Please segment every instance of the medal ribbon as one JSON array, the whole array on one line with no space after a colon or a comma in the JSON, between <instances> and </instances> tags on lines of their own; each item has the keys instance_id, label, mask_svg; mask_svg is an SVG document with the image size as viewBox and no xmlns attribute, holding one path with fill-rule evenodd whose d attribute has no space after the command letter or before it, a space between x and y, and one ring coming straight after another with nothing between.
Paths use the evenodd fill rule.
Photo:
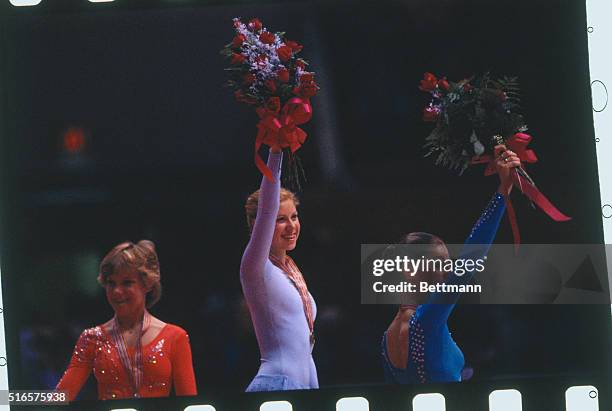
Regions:
<instances>
[{"instance_id":1,"label":"medal ribbon","mask_svg":"<svg viewBox=\"0 0 612 411\"><path fill-rule=\"evenodd\" d=\"M311 342L314 342L314 314L311 300L306 283L301 272L293 260L288 256L285 257L285 261L281 262L279 259L272 255L269 256L272 263L283 271L292 282L296 288L301 298L310 333Z\"/></svg>"},{"instance_id":2,"label":"medal ribbon","mask_svg":"<svg viewBox=\"0 0 612 411\"><path fill-rule=\"evenodd\" d=\"M139 397L139 389L142 384L143 374L142 349L142 336L150 324L150 315L146 310L140 327L135 349L134 362L130 360L127 350L127 346L123 337L119 330L119 325L116 315L114 318L112 333L112 337L125 370L129 377L135 397Z\"/></svg>"}]
</instances>

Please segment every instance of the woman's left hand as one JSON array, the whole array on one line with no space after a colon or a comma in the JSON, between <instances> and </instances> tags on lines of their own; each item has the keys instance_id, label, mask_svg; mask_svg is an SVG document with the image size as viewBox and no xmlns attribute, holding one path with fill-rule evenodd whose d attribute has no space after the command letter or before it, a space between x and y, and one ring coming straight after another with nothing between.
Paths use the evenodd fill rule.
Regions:
<instances>
[{"instance_id":1,"label":"woman's left hand","mask_svg":"<svg viewBox=\"0 0 612 411\"><path fill-rule=\"evenodd\" d=\"M505 145L498 145L493 149L495 150L496 164L496 169L500 179L500 185L498 191L499 192L504 195L509 195L513 185L511 172L516 172L512 169L521 165L520 158L512 151L507 149Z\"/></svg>"}]
</instances>

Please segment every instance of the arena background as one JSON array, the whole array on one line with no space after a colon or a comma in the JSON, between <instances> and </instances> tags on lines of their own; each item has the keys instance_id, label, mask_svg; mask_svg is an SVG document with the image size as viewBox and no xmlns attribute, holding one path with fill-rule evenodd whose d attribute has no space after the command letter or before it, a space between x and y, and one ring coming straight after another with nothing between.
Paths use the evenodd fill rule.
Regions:
<instances>
[{"instance_id":1,"label":"arena background","mask_svg":"<svg viewBox=\"0 0 612 411\"><path fill-rule=\"evenodd\" d=\"M250 108L239 106L223 86L225 62L217 52L233 35L230 18L258 16L270 29L287 31L289 37L300 41L323 90L313 99L314 119L304 127L310 136L300 153L309 178L300 194L302 233L294 255L318 304L316 360L322 387L383 383L379 339L396 312L394 307L359 305L359 244L393 242L404 232L422 230L437 234L450 243L461 243L497 185L494 177L485 179L477 166L458 177L423 158L422 141L431 128L419 118L428 97L416 88L425 70L457 79L485 71L520 76L526 117L540 162L528 168L542 189L573 221L558 225L514 195L523 241L533 243L587 243L603 241L589 88L584 3L564 1L530 2L424 2L379 1L375 3L331 2L274 2L224 5L203 2L201 7L46 14L20 13L2 17L4 107L2 153L2 266L5 306L19 315L7 315L8 345L13 360L9 369L12 388L52 388L64 370L81 329L106 321L113 314L95 280L99 259L119 241L147 238L156 242L161 262L164 297L152 312L166 321L182 325L190 334L199 389L203 394L217 390L243 390L258 369L258 349L241 295L237 266L248 237L243 214L244 198L258 186L261 178L251 159L256 117ZM465 306L455 310L450 326L478 380L551 375L589 375L605 373L610 337L598 326L610 320L608 306ZM65 149L63 137L71 127L85 130L85 147L74 154ZM512 241L505 219L496 241ZM94 383L80 397L95 398Z\"/></svg>"}]
</instances>

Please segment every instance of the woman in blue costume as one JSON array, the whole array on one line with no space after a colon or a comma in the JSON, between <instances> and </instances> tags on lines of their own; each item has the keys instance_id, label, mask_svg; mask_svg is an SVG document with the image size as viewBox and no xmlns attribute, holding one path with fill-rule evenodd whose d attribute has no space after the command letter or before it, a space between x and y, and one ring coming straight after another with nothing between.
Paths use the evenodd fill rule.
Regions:
<instances>
[{"instance_id":1,"label":"woman in blue costume","mask_svg":"<svg viewBox=\"0 0 612 411\"><path fill-rule=\"evenodd\" d=\"M404 384L434 382L453 382L461 380L461 373L465 364L463 353L451 337L447 323L449 317L460 295L446 292L447 293L415 294L405 295L407 304L400 306L398 313L383 336L382 348L386 382ZM508 196L512 188L511 172L514 167L520 166L520 159L511 151L500 145L495 147L497 172L500 178L500 186L474 226L464 245L461 257L476 259L484 257L493 241L505 210L504 195ZM410 233L404 237L400 243L428 245L430 257L448 259L448 251L443 241L434 235L426 233ZM451 272L446 279L445 284L468 284L474 272L468 272L460 276ZM433 281L436 276L440 277L443 273L418 273L416 278L427 275L429 281Z\"/></svg>"}]
</instances>

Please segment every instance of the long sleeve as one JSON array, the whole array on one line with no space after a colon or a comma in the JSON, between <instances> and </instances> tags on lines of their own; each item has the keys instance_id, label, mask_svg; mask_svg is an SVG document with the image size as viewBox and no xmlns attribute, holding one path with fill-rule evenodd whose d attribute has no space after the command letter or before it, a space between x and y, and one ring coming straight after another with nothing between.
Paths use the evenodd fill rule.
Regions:
<instances>
[{"instance_id":1,"label":"long sleeve","mask_svg":"<svg viewBox=\"0 0 612 411\"><path fill-rule=\"evenodd\" d=\"M246 248L242 258L240 270L242 278L248 281L260 278L263 274L265 265L268 258L274 232L276 220L280 204L280 173L282 158L282 153L276 153L270 152L267 164L271 171L274 178L274 182L270 182L266 177L262 178L259 197L257 215L252 231L250 240Z\"/></svg>"},{"instance_id":2,"label":"long sleeve","mask_svg":"<svg viewBox=\"0 0 612 411\"><path fill-rule=\"evenodd\" d=\"M466 240L460 255L460 259L471 259L475 260L484 258L488 252L489 248L495 237L500 223L505 211L505 204L503 196L496 192L483 212L473 227L470 234ZM445 324L460 296L459 292L447 292L445 293L432 293L429 297L426 304L422 306L420 319L422 326L440 326ZM468 284L473 276L475 270L468 270L462 275L458 275L454 273L450 273L444 284L455 285Z\"/></svg>"},{"instance_id":3,"label":"long sleeve","mask_svg":"<svg viewBox=\"0 0 612 411\"><path fill-rule=\"evenodd\" d=\"M69 402L75 400L84 384L87 380L92 370L95 356L95 346L96 348L95 336L91 329L87 329L81 334L75 346L71 360L67 369L56 387L57 390L68 391Z\"/></svg>"},{"instance_id":4,"label":"long sleeve","mask_svg":"<svg viewBox=\"0 0 612 411\"><path fill-rule=\"evenodd\" d=\"M175 394L178 396L184 396L197 395L197 390L192 360L192 354L188 335L183 329L178 336L173 348L172 359L172 375Z\"/></svg>"}]
</instances>

